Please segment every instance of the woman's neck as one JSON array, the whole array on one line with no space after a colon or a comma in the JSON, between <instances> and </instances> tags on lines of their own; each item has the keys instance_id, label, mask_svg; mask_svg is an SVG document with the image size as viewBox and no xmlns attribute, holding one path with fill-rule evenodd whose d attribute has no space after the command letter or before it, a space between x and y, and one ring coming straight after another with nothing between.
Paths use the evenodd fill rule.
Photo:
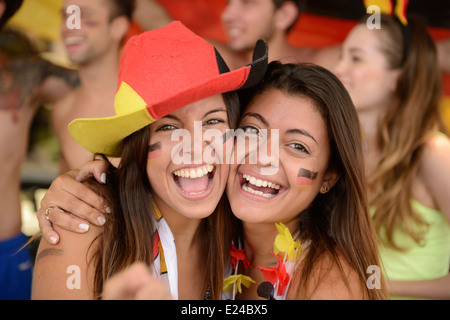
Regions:
<instances>
[{"instance_id":1,"label":"woman's neck","mask_svg":"<svg viewBox=\"0 0 450 320\"><path fill-rule=\"evenodd\" d=\"M187 299L191 300L203 299L205 295L204 286L204 277L206 270L206 261L202 249L201 233L200 231L202 219L190 219L177 212L163 202L155 200L161 214L167 223L174 238L177 260L178 284L178 298L183 300Z\"/></svg>"},{"instance_id":2,"label":"woman's neck","mask_svg":"<svg viewBox=\"0 0 450 320\"><path fill-rule=\"evenodd\" d=\"M381 119L381 114L380 114L372 109L370 110L366 110L358 111L358 116L362 129L363 136L364 142L372 147L376 145L376 141L380 123Z\"/></svg>"},{"instance_id":3,"label":"woman's neck","mask_svg":"<svg viewBox=\"0 0 450 320\"><path fill-rule=\"evenodd\" d=\"M246 256L252 266L274 267L278 261L274 255L272 254L274 241L278 233L275 223L255 224L247 223L243 222L244 240L244 245ZM299 224L299 219L295 219L285 224L290 230L291 234L295 234L297 232Z\"/></svg>"},{"instance_id":4,"label":"woman's neck","mask_svg":"<svg viewBox=\"0 0 450 320\"><path fill-rule=\"evenodd\" d=\"M273 250L273 243L275 238L277 234L277 230L274 224L267 224L263 225L257 224L250 224L243 222L244 240L244 246L247 260L249 261L252 266L258 265L261 266L269 266L268 264L276 263L276 259L271 253Z\"/></svg>"},{"instance_id":5,"label":"woman's neck","mask_svg":"<svg viewBox=\"0 0 450 320\"><path fill-rule=\"evenodd\" d=\"M173 209L162 201L159 201L154 197L156 203L161 214L167 223L170 229L176 243L177 251L181 248L184 250L188 250L193 247L197 237L199 228L202 221L202 219L191 219L184 216L178 212Z\"/></svg>"},{"instance_id":6,"label":"woman's neck","mask_svg":"<svg viewBox=\"0 0 450 320\"><path fill-rule=\"evenodd\" d=\"M358 110L358 116L360 123L362 132L363 142L363 149L366 175L370 175L376 167L379 159L380 149L378 143L378 133L380 129L381 122L385 113L385 108L381 107L367 109L363 110Z\"/></svg>"}]
</instances>

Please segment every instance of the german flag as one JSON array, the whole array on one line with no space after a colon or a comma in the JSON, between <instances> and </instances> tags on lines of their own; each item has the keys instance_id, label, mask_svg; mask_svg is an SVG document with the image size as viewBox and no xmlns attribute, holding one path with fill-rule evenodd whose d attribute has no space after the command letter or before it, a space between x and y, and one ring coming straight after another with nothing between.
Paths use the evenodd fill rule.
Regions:
<instances>
[{"instance_id":1,"label":"german flag","mask_svg":"<svg viewBox=\"0 0 450 320\"><path fill-rule=\"evenodd\" d=\"M408 23L406 15L406 11L409 1L410 0L363 0L365 7L367 8L372 5L375 5L379 7L381 12L389 15L393 16L395 15L399 19L402 24L406 26Z\"/></svg>"}]
</instances>

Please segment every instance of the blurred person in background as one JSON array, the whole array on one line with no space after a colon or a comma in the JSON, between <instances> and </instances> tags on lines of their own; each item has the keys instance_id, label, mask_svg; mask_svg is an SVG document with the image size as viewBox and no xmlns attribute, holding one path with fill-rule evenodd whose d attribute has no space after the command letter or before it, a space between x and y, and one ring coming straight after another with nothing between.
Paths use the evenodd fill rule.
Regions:
<instances>
[{"instance_id":1,"label":"blurred person in background","mask_svg":"<svg viewBox=\"0 0 450 320\"><path fill-rule=\"evenodd\" d=\"M219 51L231 69L236 68L251 62L254 43L259 39L264 39L268 42L270 50L269 61L278 60L287 63L313 62L331 70L335 66L339 59L341 45L336 45L320 48L294 46L289 43L288 37L307 6L307 0L229 0L221 15L221 19L228 39L227 43L211 40L210 41ZM134 14L134 18L140 26L146 30L150 30L164 26L173 20L165 8L156 0L136 0L137 9ZM450 73L450 39L448 38L436 42L440 67L443 72Z\"/></svg>"},{"instance_id":2,"label":"blurred person in background","mask_svg":"<svg viewBox=\"0 0 450 320\"><path fill-rule=\"evenodd\" d=\"M0 202L2 206L0 214L0 299L29 299L31 294L31 279L33 263L30 256L30 252L26 249L17 252L27 242L27 237L21 232L22 222L20 196L22 166L27 154L31 124L40 106L46 103L54 102L70 91L77 84L77 76L75 72L57 67L39 57L38 53L33 47L30 41L20 32L4 27L9 18L20 8L22 1L12 0L0 0L0 67L0 161L1 165L0 170Z\"/></svg>"},{"instance_id":3,"label":"blurred person in background","mask_svg":"<svg viewBox=\"0 0 450 320\"><path fill-rule=\"evenodd\" d=\"M117 84L121 47L128 30L134 8L134 0L66 0L63 5L62 12L64 18L61 27L61 34L68 56L72 63L76 65L79 74L81 85L56 103L52 111L52 125L60 146L60 171L65 172L80 165L91 158L92 154L79 145L71 136L67 129L68 124L76 118L90 118L115 115L110 107L113 103ZM67 9L74 4L80 8L81 15L80 28L69 28L66 22L72 15Z\"/></svg>"},{"instance_id":4,"label":"blurred person in background","mask_svg":"<svg viewBox=\"0 0 450 320\"><path fill-rule=\"evenodd\" d=\"M381 15L381 29L367 29L365 18L350 32L343 45L341 57L335 71L349 92L357 110L364 136L366 174L369 182L369 196L374 224L383 243L379 250L387 277L391 281L390 294L394 297L407 297L441 299L450 299L450 277L449 273L450 253L450 201L448 195L450 184L450 141L442 125L438 108L442 93L442 85L435 45L418 17L409 17L406 25L389 15Z\"/></svg>"}]
</instances>

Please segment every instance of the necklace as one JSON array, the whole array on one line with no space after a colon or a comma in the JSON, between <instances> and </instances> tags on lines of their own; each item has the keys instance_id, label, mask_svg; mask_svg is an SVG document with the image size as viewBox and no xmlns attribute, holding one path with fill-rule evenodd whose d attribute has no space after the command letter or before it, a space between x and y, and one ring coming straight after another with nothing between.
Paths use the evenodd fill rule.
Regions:
<instances>
[{"instance_id":1,"label":"necklace","mask_svg":"<svg viewBox=\"0 0 450 320\"><path fill-rule=\"evenodd\" d=\"M257 266L263 274L266 281L272 284L274 290L276 290L276 296L285 298L291 279L291 274L295 265L295 261L299 258L302 251L302 245L298 239L298 232L293 238L288 228L281 222L275 224L278 234L274 241L272 254L277 258L278 262L275 268ZM251 277L237 273L239 268L239 262L243 263L244 269L252 268L246 257L244 249L239 249L232 244L232 248L230 252L234 273L224 280L224 293L232 291L232 299L234 300L237 292L242 293L242 285L248 288L255 282ZM267 283L262 283L267 287Z\"/></svg>"}]
</instances>

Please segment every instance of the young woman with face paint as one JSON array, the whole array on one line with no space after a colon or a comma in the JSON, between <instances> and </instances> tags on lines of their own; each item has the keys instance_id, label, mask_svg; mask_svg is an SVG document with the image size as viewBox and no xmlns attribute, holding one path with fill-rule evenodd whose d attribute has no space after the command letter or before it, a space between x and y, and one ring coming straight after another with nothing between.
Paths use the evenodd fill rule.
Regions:
<instances>
[{"instance_id":1,"label":"young woman with face paint","mask_svg":"<svg viewBox=\"0 0 450 320\"><path fill-rule=\"evenodd\" d=\"M275 284L275 299L382 299L386 297L386 288L380 276L379 289L372 289L367 286L368 268L372 266L380 267L375 237L367 207L360 130L356 112L348 94L336 77L319 66L282 64L272 61L261 85L257 86L256 91L243 113L239 127L248 133L265 137L269 142L272 138L271 133L276 129L279 137L279 165L275 174L267 175L260 173L268 165L248 163L231 165L227 188L227 193L232 212L238 219L234 231L234 243L244 251L250 268L245 268L243 262L235 268L234 273L249 277L257 283L251 285L235 298L252 299L257 297L258 284L265 280ZM289 243L292 250L288 257L284 253L275 255L276 251L290 251L282 248L282 241Z\"/></svg>"},{"instance_id":2,"label":"young woman with face paint","mask_svg":"<svg viewBox=\"0 0 450 320\"><path fill-rule=\"evenodd\" d=\"M229 214L234 213L232 257L233 268L224 282L225 299L256 299L260 297L277 299L387 299L387 290L380 271L376 280L368 279L372 271L381 269L378 256L375 231L372 227L366 200L360 131L355 110L349 96L339 81L328 71L318 66L282 64L271 62L262 84L258 86L243 114L239 126L248 136L255 135L270 145L271 139L279 139L279 150L271 150L269 157L279 157L275 172L267 174L267 165L259 161L252 165L249 160L253 147L245 155L245 159L236 158L235 164L231 165L227 188L227 194L231 208ZM108 294L123 290L123 283L136 278L140 268L136 267L120 276L108 289Z\"/></svg>"},{"instance_id":3,"label":"young woman with face paint","mask_svg":"<svg viewBox=\"0 0 450 320\"><path fill-rule=\"evenodd\" d=\"M215 146L223 149L227 129L235 128L239 114L239 100L235 91L259 80L267 66L267 45L262 41L258 43L254 64L230 72L213 46L187 29L180 22L174 22L164 28L144 33L129 40L122 55L115 104L116 117L94 119L78 119L69 124L69 131L78 142L92 153L100 153L104 156L121 157L118 168L109 163L106 174L109 184L101 185L92 180L85 182L100 196L104 198L109 208L103 228L93 227L91 232L82 235L54 227L64 239L55 246L41 240L36 259L33 286L33 299L86 299L101 298L105 281L134 262L140 261L150 265L153 275L164 283L165 290L175 299L215 299L221 296L224 273L224 253L230 245L223 226L223 217L220 209L229 169L221 158L213 163L173 163L172 158L179 142L172 139L172 134L176 129L193 136L196 122L200 127L200 133L212 128L221 135ZM43 208L48 221L64 213L58 205L65 197L56 197L52 203ZM213 143L200 141L201 151ZM188 160L193 160L189 151Z\"/></svg>"},{"instance_id":4,"label":"young woman with face paint","mask_svg":"<svg viewBox=\"0 0 450 320\"><path fill-rule=\"evenodd\" d=\"M234 270L229 270L225 285L231 292L226 294L225 298L250 299L258 298L257 289L266 277L276 285L274 294L277 299L346 299L355 298L383 299L387 296L383 278L379 273L372 290L367 285L369 267L381 267L378 259L376 245L366 202L360 131L354 108L348 95L336 78L323 68L304 65L285 65L271 62L266 78L246 108L239 126L246 134L260 135L267 128L268 135L265 140L268 144L275 129L279 134L279 152L272 151L268 156L280 155L276 173L268 175L260 174L269 165L243 163L231 165L231 172L228 180L227 191L233 213L240 220L234 219L233 229L233 242L237 247L232 250L232 260L238 258L242 263L234 263ZM291 243L296 249L291 262L281 260L272 254L274 240L278 238L277 229L293 235ZM127 281L136 276L136 269L132 270L121 279ZM120 291L121 286L116 281L108 293ZM249 289L239 287L239 281ZM276 274L279 269L277 278L269 275ZM284 280L280 283L280 274ZM299 253L300 243L303 248ZM240 289L241 295L236 294Z\"/></svg>"},{"instance_id":5,"label":"young woman with face paint","mask_svg":"<svg viewBox=\"0 0 450 320\"><path fill-rule=\"evenodd\" d=\"M386 15L381 15L381 29L367 29L364 19L351 31L343 44L341 58L335 71L350 93L363 128L364 136L366 174L368 178L369 196L375 227L384 243L379 249L390 285L390 292L392 296L440 299L449 299L450 267L450 199L447 194L450 187L450 140L442 133L439 104L442 87L435 46L420 19L410 17L406 26Z\"/></svg>"}]
</instances>

